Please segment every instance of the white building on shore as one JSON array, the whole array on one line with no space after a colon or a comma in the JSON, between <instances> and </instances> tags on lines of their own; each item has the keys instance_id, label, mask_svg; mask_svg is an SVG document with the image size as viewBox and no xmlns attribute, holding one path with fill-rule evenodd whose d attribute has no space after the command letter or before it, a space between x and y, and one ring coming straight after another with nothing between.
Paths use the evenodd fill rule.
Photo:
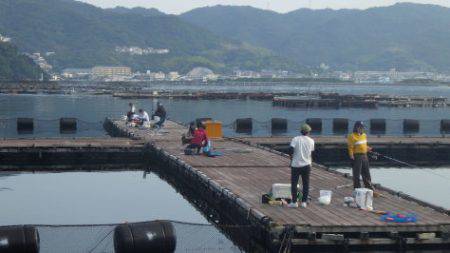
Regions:
<instances>
[{"instance_id":1,"label":"white building on shore","mask_svg":"<svg viewBox=\"0 0 450 253\"><path fill-rule=\"evenodd\" d=\"M133 74L130 67L120 66L96 66L92 68L92 76L95 78L100 78L109 77L107 78L116 77L129 77Z\"/></svg>"}]
</instances>

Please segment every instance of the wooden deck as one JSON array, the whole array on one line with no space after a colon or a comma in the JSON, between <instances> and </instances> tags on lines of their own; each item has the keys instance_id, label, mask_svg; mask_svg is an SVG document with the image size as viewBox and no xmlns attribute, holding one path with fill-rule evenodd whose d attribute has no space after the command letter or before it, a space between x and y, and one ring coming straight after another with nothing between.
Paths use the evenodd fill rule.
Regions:
<instances>
[{"instance_id":1,"label":"wooden deck","mask_svg":"<svg viewBox=\"0 0 450 253\"><path fill-rule=\"evenodd\" d=\"M406 161L414 165L427 167L446 166L450 165L450 136L436 137L379 136L368 136L369 145L377 152L397 159ZM312 136L316 142L316 150L313 155L315 161L328 166L348 166L349 164L346 139L345 136ZM292 137L286 137L275 136L271 137L241 137L237 138L245 143L258 144L283 152L287 151ZM372 164L378 166L403 166L393 161L380 156L377 160L371 160Z\"/></svg>"},{"instance_id":2,"label":"wooden deck","mask_svg":"<svg viewBox=\"0 0 450 253\"><path fill-rule=\"evenodd\" d=\"M314 165L311 173L310 194L312 200L307 208L290 209L284 206L273 206L261 203L261 195L268 192L273 183L290 183L290 177L289 158L278 153L228 139L213 141L214 148L218 151L223 152L224 156L213 158L197 155L184 155L180 139L181 134L186 131L185 127L169 121L161 132L127 127L123 121L111 121L109 129L114 129L116 135L126 135L149 142L168 167L179 167L187 173L190 171L199 175L211 186L207 189L225 192L229 197L230 201L240 202L240 205L248 209L248 216L254 216L261 221L261 226L272 234L290 225L295 226L296 233L314 234L319 233L380 233L435 232L439 235L443 234L447 235L450 228L450 218L445 210L413 199L405 195L397 195L394 191L383 188L378 190L385 196L374 200L374 206L375 210L394 211L412 211L418 215L418 223L393 224L380 221L380 217L373 213L343 206L343 200L345 196L351 196L352 191L351 187L335 188L339 186L351 184L352 179L335 172L328 171L322 166ZM333 190L333 200L329 206L318 205L317 198L321 189ZM450 244L448 239L436 239L429 239L434 242ZM307 244L314 246L317 242L308 241ZM391 243L396 244L393 238ZM326 141L332 139L322 139Z\"/></svg>"}]
</instances>

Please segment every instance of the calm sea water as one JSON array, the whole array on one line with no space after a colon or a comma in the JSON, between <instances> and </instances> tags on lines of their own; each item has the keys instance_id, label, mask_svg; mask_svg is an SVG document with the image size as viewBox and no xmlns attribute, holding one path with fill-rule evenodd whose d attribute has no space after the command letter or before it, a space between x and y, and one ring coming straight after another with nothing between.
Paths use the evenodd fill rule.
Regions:
<instances>
[{"instance_id":1,"label":"calm sea water","mask_svg":"<svg viewBox=\"0 0 450 253\"><path fill-rule=\"evenodd\" d=\"M35 224L46 224L37 226L40 235L41 245L40 253L57 253L114 252L112 232L116 223L158 220L172 220L175 229L177 238L177 252L195 252L207 250L226 253L241 252L225 235L209 224L206 218L168 184L153 173L146 173L139 171L125 171L121 172L77 172L55 173L20 173L0 172L0 200L2 204L0 211L0 225ZM103 224L101 225L88 225L84 224Z\"/></svg>"},{"instance_id":2,"label":"calm sea water","mask_svg":"<svg viewBox=\"0 0 450 253\"><path fill-rule=\"evenodd\" d=\"M299 124L307 118L324 118L323 134L332 134L331 128L332 118L348 118L352 122L358 120L367 120L373 118L387 118L387 135L402 135L402 119L421 119L421 125L419 135L439 135L439 127L440 119L450 118L450 107L442 108L390 108L368 109L360 108L322 109L314 108L310 109L273 107L271 101L237 100L196 100L160 99L166 108L171 119L186 123L200 117L210 117L223 122L225 135L235 135L232 123L238 118L245 118L249 117L254 119L254 135L270 135L270 118L288 118L288 135L296 134ZM148 99L138 100L126 100L109 96L63 95L0 95L0 136L17 137L15 117L30 117L35 118L36 124L33 136L59 136L58 129L58 119L62 117L77 117L80 121L77 136L98 136L105 135L101 122L105 117L110 116L118 117L124 115L128 109L128 102L134 102L137 108L142 108L150 113L155 107L155 100ZM385 93L395 95L440 96L450 98L450 86L395 86L391 87L383 85L374 86L360 85L314 85L308 86L280 85L278 86L257 86L245 87L241 86L221 87L226 90L245 89L260 91L307 91L311 88L315 91L336 92L343 94L370 93ZM173 86L165 89L202 90L220 88L216 86Z\"/></svg>"},{"instance_id":3,"label":"calm sea water","mask_svg":"<svg viewBox=\"0 0 450 253\"><path fill-rule=\"evenodd\" d=\"M207 220L186 200L168 184L153 173L144 175L142 171L127 171L123 172L78 172L56 173L0 173L0 198L2 202L2 207L0 211L0 224L4 225L23 224L95 224L145 221L159 219L163 219L208 224Z\"/></svg>"}]
</instances>

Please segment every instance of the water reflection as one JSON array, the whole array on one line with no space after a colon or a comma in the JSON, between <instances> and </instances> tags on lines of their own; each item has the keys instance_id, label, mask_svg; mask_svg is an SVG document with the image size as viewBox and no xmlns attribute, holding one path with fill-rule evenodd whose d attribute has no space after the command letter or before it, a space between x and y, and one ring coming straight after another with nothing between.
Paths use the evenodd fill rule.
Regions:
<instances>
[{"instance_id":1,"label":"water reflection","mask_svg":"<svg viewBox=\"0 0 450 253\"><path fill-rule=\"evenodd\" d=\"M207 220L187 201L170 186L159 178L156 174L150 173L143 177L143 173L139 171L127 171L123 172L76 172L54 173L0 173L0 196L2 206L0 213L0 225L27 224L86 224L132 222L159 219L165 219L207 224Z\"/></svg>"}]
</instances>

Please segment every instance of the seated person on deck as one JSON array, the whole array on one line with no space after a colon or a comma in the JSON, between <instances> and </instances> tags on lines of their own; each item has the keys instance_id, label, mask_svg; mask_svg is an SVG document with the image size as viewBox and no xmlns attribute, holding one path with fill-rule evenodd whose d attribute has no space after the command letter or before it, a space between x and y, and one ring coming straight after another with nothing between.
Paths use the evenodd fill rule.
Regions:
<instances>
[{"instance_id":1,"label":"seated person on deck","mask_svg":"<svg viewBox=\"0 0 450 253\"><path fill-rule=\"evenodd\" d=\"M159 128L161 128L162 127L167 115L166 111L162 104L159 101L157 104L157 108L155 112L152 116L153 119L155 116L159 117L159 121L154 125Z\"/></svg>"},{"instance_id":2,"label":"seated person on deck","mask_svg":"<svg viewBox=\"0 0 450 253\"><path fill-rule=\"evenodd\" d=\"M199 123L197 129L194 130L193 138L191 139L190 143L187 147L187 149L197 149L197 154L199 154L202 147L206 146L208 142L208 139L206 134L205 127L203 123Z\"/></svg>"},{"instance_id":3,"label":"seated person on deck","mask_svg":"<svg viewBox=\"0 0 450 253\"><path fill-rule=\"evenodd\" d=\"M144 125L145 122L149 122L150 121L148 113L142 109L139 109L139 113L138 116L139 120L138 124L140 125Z\"/></svg>"},{"instance_id":4,"label":"seated person on deck","mask_svg":"<svg viewBox=\"0 0 450 253\"><path fill-rule=\"evenodd\" d=\"M191 142L191 141L194 136L194 132L196 129L196 125L194 121L190 123L189 128L186 134L183 134L181 139L182 143L182 144L186 144Z\"/></svg>"},{"instance_id":5,"label":"seated person on deck","mask_svg":"<svg viewBox=\"0 0 450 253\"><path fill-rule=\"evenodd\" d=\"M131 110L127 112L127 118L128 122L132 121L133 119L133 115L135 115L135 105L134 107L133 103L129 103L130 109Z\"/></svg>"}]
</instances>

